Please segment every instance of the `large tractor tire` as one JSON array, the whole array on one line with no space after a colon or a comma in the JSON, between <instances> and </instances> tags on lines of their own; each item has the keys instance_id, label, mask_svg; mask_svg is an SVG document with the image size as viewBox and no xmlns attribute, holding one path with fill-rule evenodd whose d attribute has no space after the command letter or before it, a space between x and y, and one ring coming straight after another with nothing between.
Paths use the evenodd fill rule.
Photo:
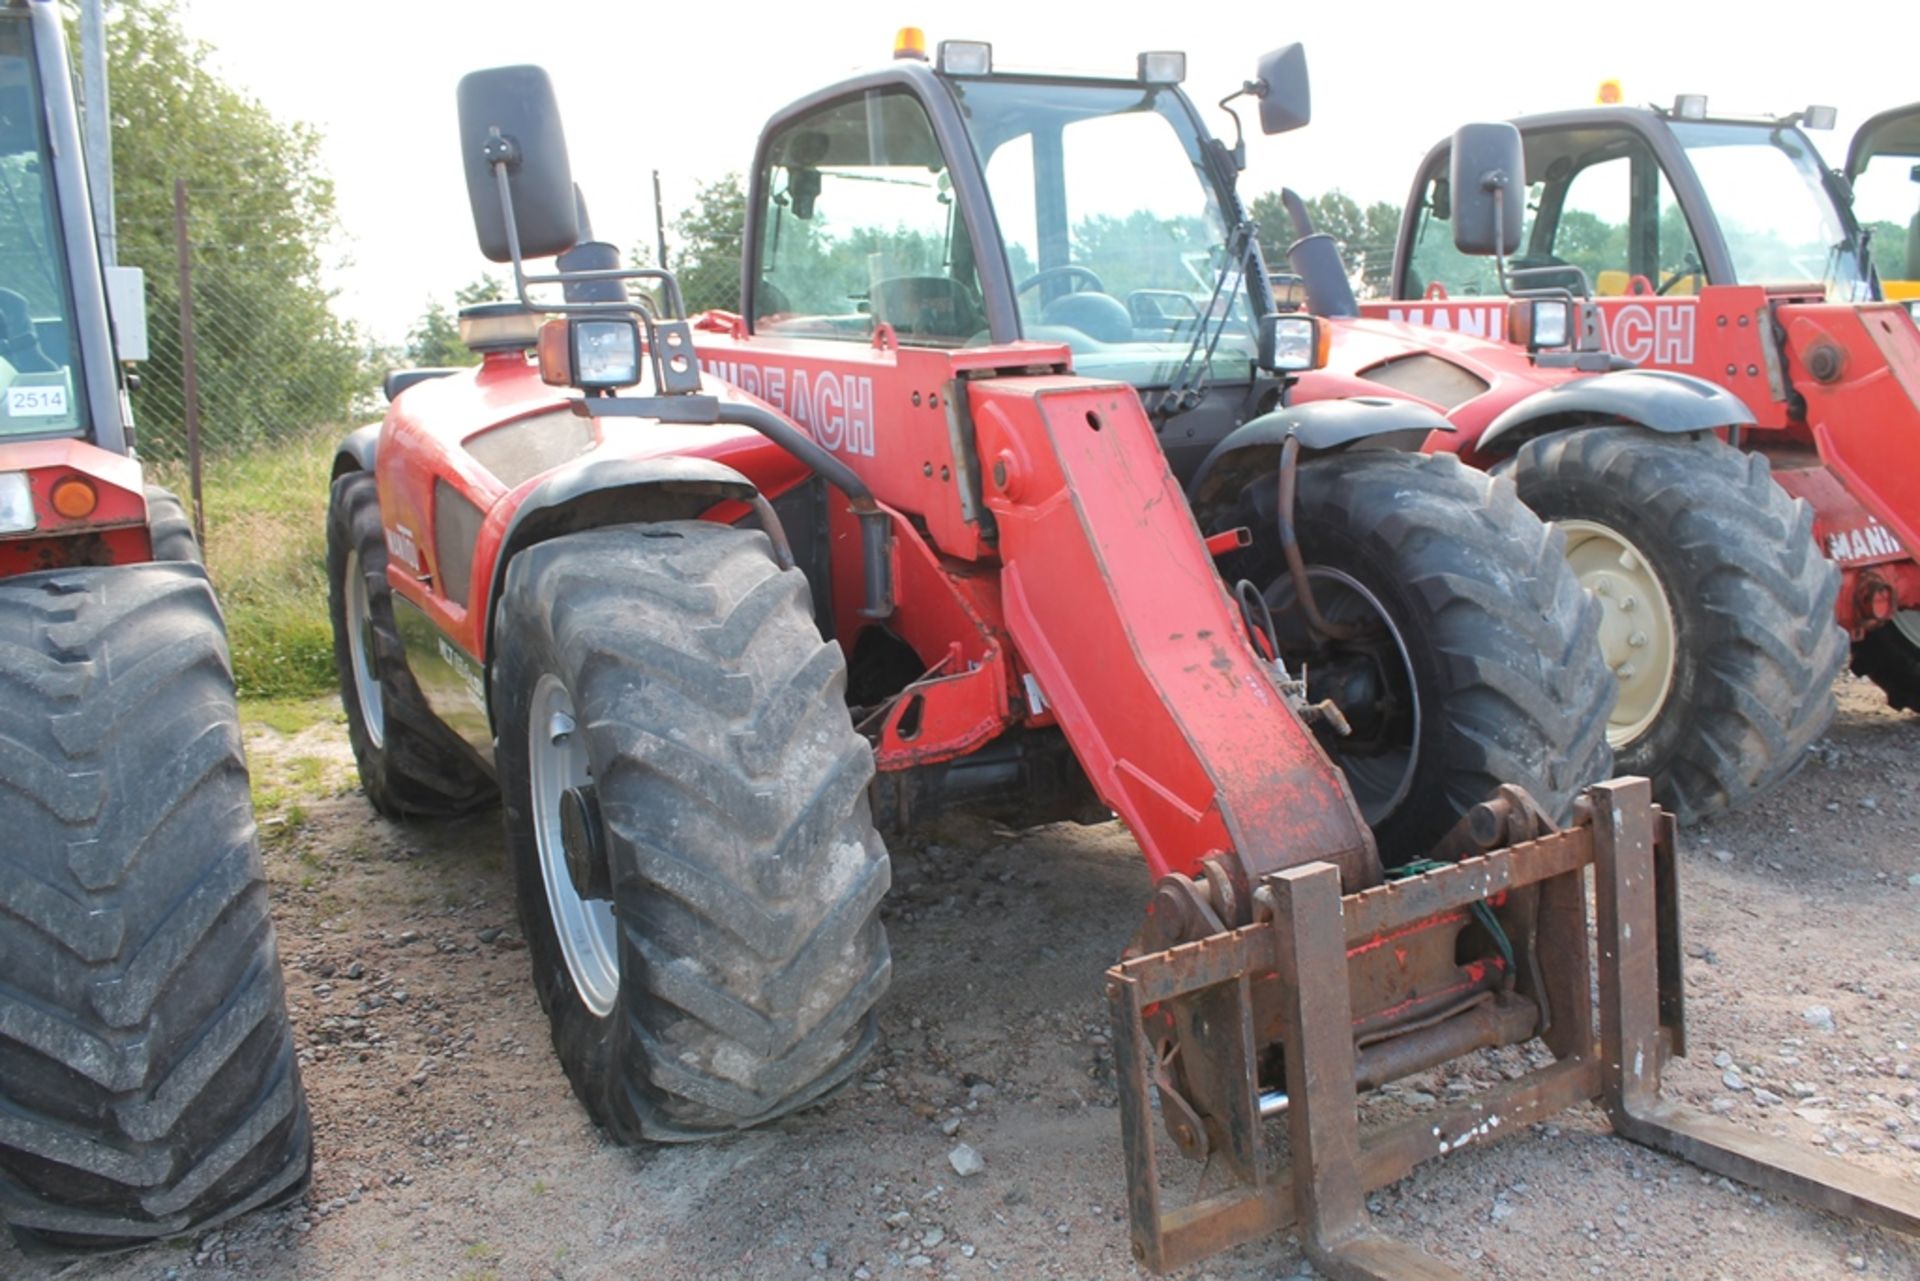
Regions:
<instances>
[{"instance_id":1,"label":"large tractor tire","mask_svg":"<svg viewBox=\"0 0 1920 1281\"><path fill-rule=\"evenodd\" d=\"M1892 620L1868 633L1866 637L1852 646L1851 671L1879 685L1893 710L1920 712L1920 609L1898 612Z\"/></svg>"},{"instance_id":2,"label":"large tractor tire","mask_svg":"<svg viewBox=\"0 0 1920 1281\"><path fill-rule=\"evenodd\" d=\"M285 1005L222 624L204 573L183 564L154 564L35 573L0 584L0 930L0 1216L25 1243L65 1249L116 1246L179 1234L299 1192L310 1169L309 1125Z\"/></svg>"},{"instance_id":3,"label":"large tractor tire","mask_svg":"<svg viewBox=\"0 0 1920 1281\"><path fill-rule=\"evenodd\" d=\"M377 812L394 819L456 815L490 805L497 797L496 786L456 734L435 716L406 662L387 577L388 554L373 474L357 471L334 481L327 522L329 600L337 668L350 741L365 793Z\"/></svg>"},{"instance_id":4,"label":"large tractor tire","mask_svg":"<svg viewBox=\"0 0 1920 1281\"><path fill-rule=\"evenodd\" d=\"M1323 725L1316 730L1325 749L1344 770L1389 867L1423 856L1465 811L1504 784L1520 784L1552 816L1567 818L1578 792L1611 772L1605 728L1615 692L1595 642L1599 613L1566 566L1561 540L1518 500L1511 485L1467 468L1452 456L1353 451L1301 463L1293 517L1314 600L1328 623L1359 629L1352 639L1318 639L1309 631L1276 537L1277 484L1271 475L1249 486L1235 522L1255 530L1255 545L1222 566L1230 578L1254 581L1268 601L1289 671L1307 676L1309 701L1332 698L1353 731L1342 737Z\"/></svg>"},{"instance_id":5,"label":"large tractor tire","mask_svg":"<svg viewBox=\"0 0 1920 1281\"><path fill-rule=\"evenodd\" d=\"M1609 729L1619 772L1651 777L1657 798L1687 823L1741 805L1793 772L1834 714L1833 683L1847 655L1847 639L1833 619L1840 577L1812 537L1812 509L1774 484L1767 460L1710 438L1671 437L1623 426L1599 427L1535 439L1519 450L1511 474L1523 501L1564 530L1574 571L1602 604L1601 643L1621 693Z\"/></svg>"},{"instance_id":6,"label":"large tractor tire","mask_svg":"<svg viewBox=\"0 0 1920 1281\"><path fill-rule=\"evenodd\" d=\"M180 499L167 489L149 485L145 490L148 504L149 526L153 557L157 561L203 564L203 556L195 535L193 525Z\"/></svg>"},{"instance_id":7,"label":"large tractor tire","mask_svg":"<svg viewBox=\"0 0 1920 1281\"><path fill-rule=\"evenodd\" d=\"M874 1008L890 980L890 957L877 908L889 885L889 859L869 813L872 753L846 713L844 657L814 626L804 574L776 567L763 534L686 520L583 532L533 546L512 559L498 607L494 699L501 716L498 753L520 909L536 984L561 1062L588 1111L621 1142L693 1140L762 1123L823 1098L855 1072L876 1038Z\"/></svg>"}]
</instances>

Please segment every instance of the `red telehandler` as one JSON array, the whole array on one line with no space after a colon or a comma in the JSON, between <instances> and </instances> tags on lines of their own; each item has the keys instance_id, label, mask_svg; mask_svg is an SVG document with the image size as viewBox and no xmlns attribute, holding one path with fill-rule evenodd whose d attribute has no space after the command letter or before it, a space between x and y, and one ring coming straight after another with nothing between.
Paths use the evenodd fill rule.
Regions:
<instances>
[{"instance_id":1,"label":"red telehandler","mask_svg":"<svg viewBox=\"0 0 1920 1281\"><path fill-rule=\"evenodd\" d=\"M759 141L749 201L743 311L685 320L676 282L584 237L549 80L532 66L473 72L460 86L461 142L481 250L513 265L520 303L466 316L477 372L395 376L387 420L348 439L336 462L331 548L343 696L371 801L392 814L461 808L497 779L537 986L561 1061L588 1110L621 1141L695 1139L755 1124L827 1097L868 1049L890 962L876 908L889 883L884 838L953 808L1020 823L1121 816L1157 880L1127 959L1110 971L1136 1253L1161 1270L1300 1219L1313 1257L1336 1276L1441 1276L1429 1259L1366 1233L1361 1191L1476 1136L1591 1096L1609 1100L1622 1131L1759 1178L1752 1142L1657 1101L1659 1063L1682 1039L1672 828L1639 781L1600 785L1612 688L1560 541L1499 480L1412 449L1445 421L1405 401L1286 403L1293 378L1322 355L1316 319L1275 314L1235 190L1235 152L1210 138L1183 92L1180 54L1143 53L1133 75L1089 80L995 72L989 45L951 41L815 93L774 116ZM1541 1033L1562 1057L1536 1079L1361 1151L1355 1089ZM1232 1175L1233 1191L1174 1208L1157 1172L1154 1095L1172 1142ZM1245 89L1273 133L1306 121L1305 59L1289 45ZM1583 875L1598 872L1602 1010L1595 1042ZM1847 1207L1915 1223L1920 1199L1857 1181ZM1293 1179L1266 1150L1261 1119L1285 1112L1293 1129ZM1842 1168L1793 1153L1800 1190Z\"/></svg>"},{"instance_id":2,"label":"red telehandler","mask_svg":"<svg viewBox=\"0 0 1920 1281\"><path fill-rule=\"evenodd\" d=\"M1728 760L1766 745L1768 699L1807 667L1790 642L1829 612L1851 642L1852 670L1878 683L1894 708L1920 709L1920 337L1907 304L1885 301L1865 232L1851 209L1850 186L1873 161L1920 155L1920 105L1877 115L1856 136L1845 173L1827 170L1805 128L1832 128L1833 109L1818 107L1772 119L1710 114L1704 95L1681 95L1671 108L1608 106L1521 118L1508 207L1516 239L1511 263L1458 251L1456 209L1485 175L1455 173L1452 141L1435 146L1417 174L1400 227L1391 301L1365 305L1368 315L1508 338L1538 364L1597 356L1658 373L1686 373L1718 385L1744 402L1750 422L1682 436L1588 407L1503 421L1434 442L1483 466L1504 466L1530 505L1571 532L1584 582L1613 589L1609 622L1625 594L1638 598L1641 617L1609 627L1609 662L1636 662L1654 725L1664 700L1684 701L1721 684L1724 727L1706 758ZM1837 591L1814 594L1795 587L1807 537L1837 569ZM1668 635L1669 662L1651 665L1625 644L1633 634ZM1805 518L1782 521L1776 492L1805 501ZM1636 746L1615 744L1631 766Z\"/></svg>"},{"instance_id":3,"label":"red telehandler","mask_svg":"<svg viewBox=\"0 0 1920 1281\"><path fill-rule=\"evenodd\" d=\"M308 1177L309 1135L262 871L222 618L180 503L143 483L119 357L145 322L137 287L115 293L99 253L59 7L50 0L8 0L0 6L0 578L0 1218L27 1247L101 1248L177 1235L300 1191Z\"/></svg>"}]
</instances>

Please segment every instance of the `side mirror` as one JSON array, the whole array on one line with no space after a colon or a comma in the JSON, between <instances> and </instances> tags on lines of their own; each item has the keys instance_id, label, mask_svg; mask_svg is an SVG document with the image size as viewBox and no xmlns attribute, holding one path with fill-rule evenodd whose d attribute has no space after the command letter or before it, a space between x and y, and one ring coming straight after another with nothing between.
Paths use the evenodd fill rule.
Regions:
<instances>
[{"instance_id":1,"label":"side mirror","mask_svg":"<svg viewBox=\"0 0 1920 1281\"><path fill-rule=\"evenodd\" d=\"M461 79L457 94L462 158L475 229L482 253L493 262L512 262L514 255L494 165L504 162L519 253L524 259L553 256L573 246L579 237L575 195L561 121L549 76L541 67L522 65L474 71Z\"/></svg>"},{"instance_id":2,"label":"side mirror","mask_svg":"<svg viewBox=\"0 0 1920 1281\"><path fill-rule=\"evenodd\" d=\"M1260 368L1276 373L1300 373L1323 367L1327 363L1330 333L1320 318L1297 313L1286 314L1270 313L1259 318L1256 359Z\"/></svg>"},{"instance_id":3,"label":"side mirror","mask_svg":"<svg viewBox=\"0 0 1920 1281\"><path fill-rule=\"evenodd\" d=\"M1454 243L1459 252L1471 255L1510 255L1519 248L1527 187L1523 145L1519 130L1503 122L1466 124L1454 133L1452 141L1449 179Z\"/></svg>"},{"instance_id":4,"label":"side mirror","mask_svg":"<svg viewBox=\"0 0 1920 1281\"><path fill-rule=\"evenodd\" d=\"M1269 53L1259 60L1255 92L1259 100L1260 120L1263 133L1272 135L1297 129L1309 123L1311 118L1310 87L1304 45L1293 43Z\"/></svg>"}]
</instances>

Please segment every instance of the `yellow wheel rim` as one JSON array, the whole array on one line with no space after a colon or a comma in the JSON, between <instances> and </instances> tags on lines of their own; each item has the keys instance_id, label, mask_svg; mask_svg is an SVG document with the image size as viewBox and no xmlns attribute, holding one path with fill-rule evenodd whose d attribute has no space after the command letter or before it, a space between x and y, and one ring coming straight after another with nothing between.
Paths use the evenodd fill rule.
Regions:
<instances>
[{"instance_id":1,"label":"yellow wheel rim","mask_svg":"<svg viewBox=\"0 0 1920 1281\"><path fill-rule=\"evenodd\" d=\"M1609 722L1607 739L1617 751L1643 737L1657 719L1672 688L1676 666L1677 638L1672 606L1666 589L1641 550L1617 531L1587 520L1561 520L1554 523L1567 534L1567 557L1581 584L1594 594L1603 608L1599 636L1604 657L1618 684L1619 697Z\"/></svg>"}]
</instances>

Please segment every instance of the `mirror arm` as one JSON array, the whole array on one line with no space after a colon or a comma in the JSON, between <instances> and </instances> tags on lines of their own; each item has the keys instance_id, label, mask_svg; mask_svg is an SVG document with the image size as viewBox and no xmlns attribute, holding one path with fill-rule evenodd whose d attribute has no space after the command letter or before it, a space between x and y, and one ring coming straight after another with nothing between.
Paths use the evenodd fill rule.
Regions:
<instances>
[{"instance_id":1,"label":"mirror arm","mask_svg":"<svg viewBox=\"0 0 1920 1281\"><path fill-rule=\"evenodd\" d=\"M1242 88L1223 97L1217 105L1230 116L1235 126L1235 141L1226 151L1233 161L1237 172L1244 172L1246 165L1246 148L1241 118L1230 104L1240 96L1262 96L1267 88L1265 80L1243 82Z\"/></svg>"}]
</instances>

